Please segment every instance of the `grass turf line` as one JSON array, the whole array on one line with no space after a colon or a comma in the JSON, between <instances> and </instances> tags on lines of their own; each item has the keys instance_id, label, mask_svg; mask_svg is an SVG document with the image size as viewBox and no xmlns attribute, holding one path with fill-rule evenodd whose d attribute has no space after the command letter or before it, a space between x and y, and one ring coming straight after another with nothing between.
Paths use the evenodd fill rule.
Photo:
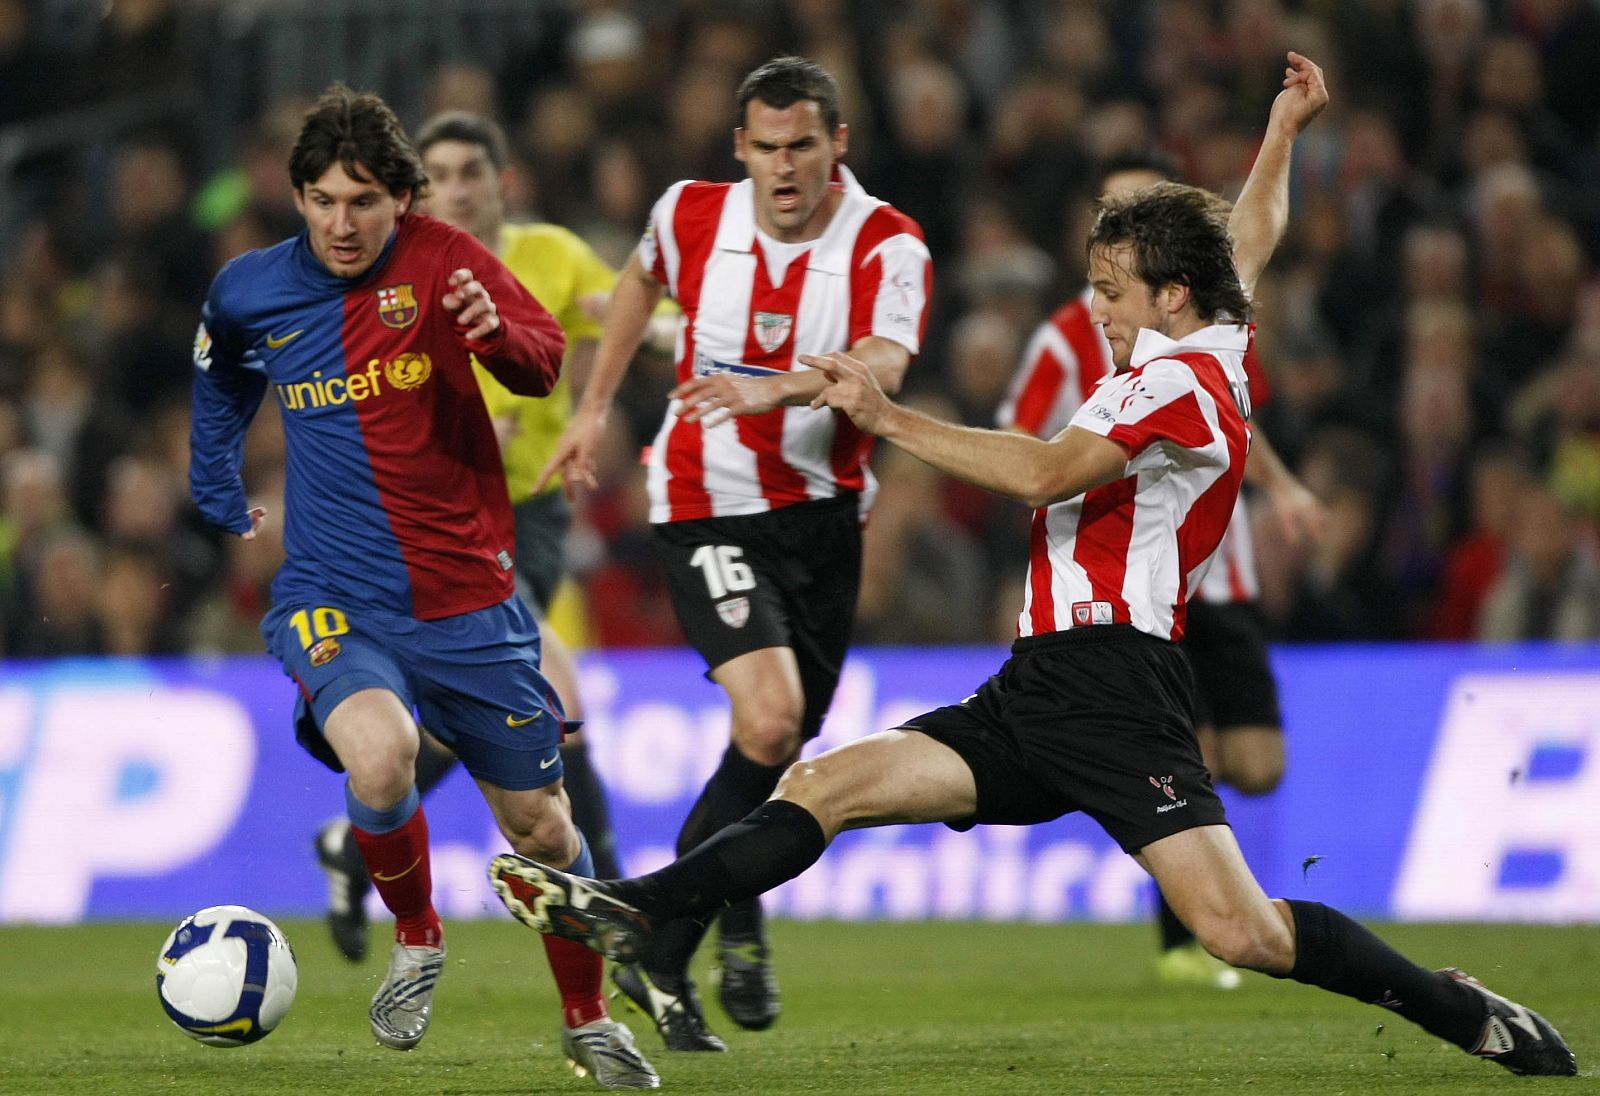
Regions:
<instances>
[{"instance_id":1,"label":"grass turf line","mask_svg":"<svg viewBox=\"0 0 1600 1096\"><path fill-rule=\"evenodd\" d=\"M1154 930L1145 925L779 922L773 932L785 1013L766 1033L744 1033L722 1014L709 978L701 978L709 1020L732 1047L729 1055L667 1053L645 1019L614 1003L672 1092L996 1094L1000 1093L1459 1094L1522 1092L1600 1093L1600 995L1593 989L1600 944L1596 926L1389 925L1378 931L1426 965L1457 964L1550 1018L1574 1046L1583 1075L1576 1079L1523 1080L1447 1046L1382 1010L1305 987L1250 974L1234 993L1160 987L1152 974ZM436 1003L435 1024L420 1049L403 1055L374 1045L365 1012L388 957L377 928L369 961L356 967L336 955L321 921L280 921L300 959L299 997L280 1030L254 1046L222 1051L192 1043L168 1023L154 996L155 953L170 924L102 923L66 928L0 926L0 1093L213 1094L223 1092L294 1096L310 1093L461 1094L595 1092L564 1069L560 1056L555 991L537 939L517 924L497 920L450 924L450 957Z\"/></svg>"}]
</instances>

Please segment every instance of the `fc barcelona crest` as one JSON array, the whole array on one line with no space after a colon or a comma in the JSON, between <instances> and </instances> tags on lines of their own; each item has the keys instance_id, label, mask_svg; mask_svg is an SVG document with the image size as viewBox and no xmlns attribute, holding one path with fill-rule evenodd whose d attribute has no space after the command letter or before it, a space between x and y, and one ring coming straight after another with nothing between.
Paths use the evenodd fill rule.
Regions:
<instances>
[{"instance_id":1,"label":"fc barcelona crest","mask_svg":"<svg viewBox=\"0 0 1600 1096\"><path fill-rule=\"evenodd\" d=\"M403 283L398 285L382 288L377 291L377 304L379 317L383 324L393 329L403 329L415 322L419 312L413 283Z\"/></svg>"},{"instance_id":2,"label":"fc barcelona crest","mask_svg":"<svg viewBox=\"0 0 1600 1096\"><path fill-rule=\"evenodd\" d=\"M756 339L761 348L767 353L773 353L786 342L793 327L793 315L759 311L754 314L753 322Z\"/></svg>"}]
</instances>

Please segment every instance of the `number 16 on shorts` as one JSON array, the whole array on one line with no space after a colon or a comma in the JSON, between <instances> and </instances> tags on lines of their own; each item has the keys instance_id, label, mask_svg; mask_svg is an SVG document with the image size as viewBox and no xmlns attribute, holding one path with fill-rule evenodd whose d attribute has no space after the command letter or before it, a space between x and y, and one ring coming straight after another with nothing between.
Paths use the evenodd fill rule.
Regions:
<instances>
[{"instance_id":1,"label":"number 16 on shorts","mask_svg":"<svg viewBox=\"0 0 1600 1096\"><path fill-rule=\"evenodd\" d=\"M729 627L740 628L748 620L750 608L748 598L743 596L724 600L730 594L753 590L756 585L755 575L750 566L742 560L743 548L732 545L702 545L690 556L690 565L699 569L705 581L709 597L716 603L719 616Z\"/></svg>"}]
</instances>

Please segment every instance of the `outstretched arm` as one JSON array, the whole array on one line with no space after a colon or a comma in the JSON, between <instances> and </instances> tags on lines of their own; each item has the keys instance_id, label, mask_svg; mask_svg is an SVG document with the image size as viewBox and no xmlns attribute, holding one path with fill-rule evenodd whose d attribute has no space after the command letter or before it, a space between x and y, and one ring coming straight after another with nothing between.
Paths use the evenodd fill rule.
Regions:
<instances>
[{"instance_id":1,"label":"outstretched arm","mask_svg":"<svg viewBox=\"0 0 1600 1096\"><path fill-rule=\"evenodd\" d=\"M1261 148L1230 216L1229 229L1234 242L1234 260L1242 286L1249 292L1272 255L1286 227L1289 213L1289 171L1294 141L1327 104L1329 97L1320 67L1302 55L1290 51L1283 89L1273 102Z\"/></svg>"},{"instance_id":2,"label":"outstretched arm","mask_svg":"<svg viewBox=\"0 0 1600 1096\"><path fill-rule=\"evenodd\" d=\"M1125 475L1129 454L1119 443L1080 427L1068 427L1049 442L1009 431L972 428L942 421L892 402L867 365L841 352L818 357L802 355L800 360L826 376L829 385L813 400L812 407L828 406L847 414L860 429L881 437L942 472L992 492L1038 507L1067 499Z\"/></svg>"},{"instance_id":3,"label":"outstretched arm","mask_svg":"<svg viewBox=\"0 0 1600 1096\"><path fill-rule=\"evenodd\" d=\"M705 426L714 426L729 417L761 414L781 406L810 405L828 384L826 375L814 369L784 372L762 377L742 377L723 373L694 377L673 389L671 397L684 401L679 413L687 422L704 421ZM891 396L898 392L911 358L910 350L891 339L870 335L858 340L847 353L871 370L881 388Z\"/></svg>"}]
</instances>

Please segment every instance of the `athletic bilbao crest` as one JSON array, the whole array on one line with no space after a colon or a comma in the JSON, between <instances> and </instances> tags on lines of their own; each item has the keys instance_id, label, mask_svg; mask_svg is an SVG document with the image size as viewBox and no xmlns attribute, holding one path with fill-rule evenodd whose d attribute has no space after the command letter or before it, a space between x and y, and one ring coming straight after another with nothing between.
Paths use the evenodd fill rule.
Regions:
<instances>
[{"instance_id":1,"label":"athletic bilbao crest","mask_svg":"<svg viewBox=\"0 0 1600 1096\"><path fill-rule=\"evenodd\" d=\"M408 327L416 320L419 310L412 283L403 283L398 285L382 288L377 291L378 314L382 323L390 328L401 329Z\"/></svg>"},{"instance_id":2,"label":"athletic bilbao crest","mask_svg":"<svg viewBox=\"0 0 1600 1096\"><path fill-rule=\"evenodd\" d=\"M755 312L753 321L756 340L763 350L769 354L774 352L787 341L793 326L793 315L765 312Z\"/></svg>"},{"instance_id":3,"label":"athletic bilbao crest","mask_svg":"<svg viewBox=\"0 0 1600 1096\"><path fill-rule=\"evenodd\" d=\"M748 597L741 596L722 601L717 604L717 611L724 623L735 629L741 628L748 622L750 611L750 605Z\"/></svg>"}]
</instances>

